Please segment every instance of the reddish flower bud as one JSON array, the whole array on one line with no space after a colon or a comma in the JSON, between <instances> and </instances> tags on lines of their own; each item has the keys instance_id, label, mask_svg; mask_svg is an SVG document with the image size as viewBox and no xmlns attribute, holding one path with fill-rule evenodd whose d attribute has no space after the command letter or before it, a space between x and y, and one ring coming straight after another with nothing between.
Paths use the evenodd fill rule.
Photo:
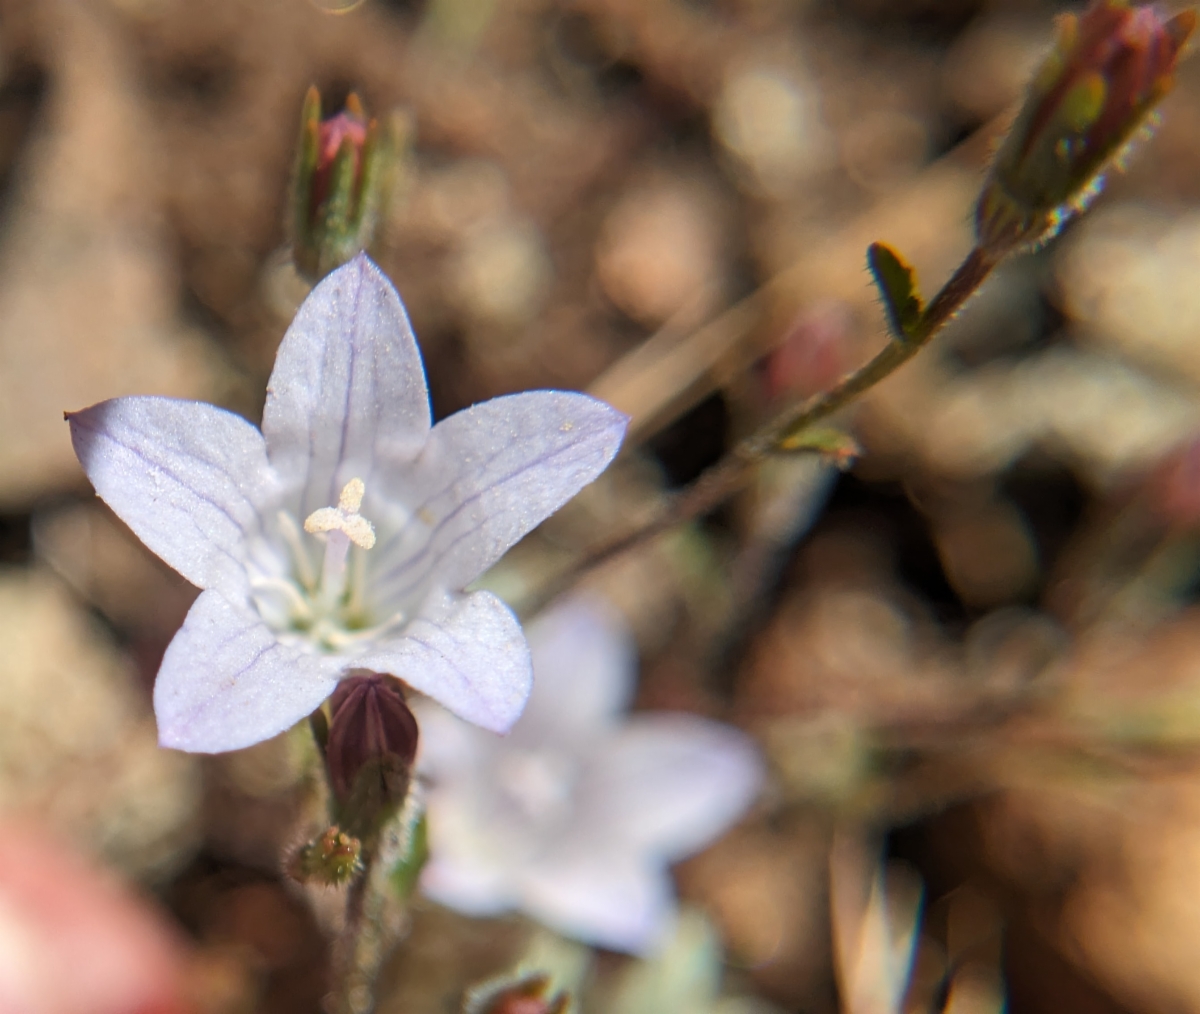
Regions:
<instances>
[{"instance_id":1,"label":"reddish flower bud","mask_svg":"<svg viewBox=\"0 0 1200 1014\"><path fill-rule=\"evenodd\" d=\"M394 117L382 134L375 120L368 120L358 97L351 93L342 112L328 119L321 120L321 100L316 88L310 88L303 107L301 136L294 177L293 209L293 256L298 272L314 282L372 245L393 187L400 136L400 120Z\"/></svg>"},{"instance_id":2,"label":"reddish flower bud","mask_svg":"<svg viewBox=\"0 0 1200 1014\"><path fill-rule=\"evenodd\" d=\"M465 1007L466 1014L565 1014L569 1007L570 999L566 993L560 992L551 997L552 987L550 977L543 973L536 973L514 982L508 979L485 984L473 991Z\"/></svg>"},{"instance_id":3,"label":"reddish flower bud","mask_svg":"<svg viewBox=\"0 0 1200 1014\"><path fill-rule=\"evenodd\" d=\"M994 257L1050 238L1070 216L1082 210L1099 192L1106 169L1120 162L1139 135L1153 126L1152 110L1171 87L1180 51L1196 25L1196 14L1189 10L1168 19L1154 7L1132 7L1124 0L1096 0L1081 17L1066 14L1060 19L1057 43L1036 76L1011 131L1000 148L975 213L979 245Z\"/></svg>"},{"instance_id":4,"label":"reddish flower bud","mask_svg":"<svg viewBox=\"0 0 1200 1014\"><path fill-rule=\"evenodd\" d=\"M315 220L324 202L328 199L336 161L345 146L345 158L349 165L348 175L351 181L351 202L361 197L363 155L368 133L368 126L362 106L356 95L352 93L347 100L345 109L330 119L317 122L316 163L313 170L312 185L308 207L309 217Z\"/></svg>"},{"instance_id":5,"label":"reddish flower bud","mask_svg":"<svg viewBox=\"0 0 1200 1014\"><path fill-rule=\"evenodd\" d=\"M415 718L406 703L400 683L392 677L363 671L343 679L330 699L331 715L325 753L330 784L341 823L358 837L367 838L401 807L406 799L418 743L418 728Z\"/></svg>"}]
</instances>

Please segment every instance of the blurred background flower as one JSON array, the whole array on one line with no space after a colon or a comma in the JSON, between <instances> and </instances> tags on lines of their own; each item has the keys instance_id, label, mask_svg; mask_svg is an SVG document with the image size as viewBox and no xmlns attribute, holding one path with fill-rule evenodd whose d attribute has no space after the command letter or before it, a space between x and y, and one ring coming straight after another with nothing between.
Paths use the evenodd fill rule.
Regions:
<instances>
[{"instance_id":1,"label":"blurred background flower","mask_svg":"<svg viewBox=\"0 0 1200 1014\"><path fill-rule=\"evenodd\" d=\"M514 907L579 940L622 951L645 952L658 944L673 914L667 866L702 848L731 825L752 802L761 785L761 763L750 740L733 728L681 712L625 714L636 678L633 646L621 623L602 601L579 598L554 608L528 627L535 685L525 712L508 736L482 735L438 708L418 706L422 737L417 770L425 782L430 856L420 882L426 895L470 914L494 914Z\"/></svg>"}]
</instances>

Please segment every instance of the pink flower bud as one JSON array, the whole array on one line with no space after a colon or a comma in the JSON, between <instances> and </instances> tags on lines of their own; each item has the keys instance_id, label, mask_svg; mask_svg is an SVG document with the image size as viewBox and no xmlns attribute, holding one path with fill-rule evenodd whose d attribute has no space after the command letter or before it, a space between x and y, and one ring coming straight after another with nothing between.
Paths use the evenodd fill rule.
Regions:
<instances>
[{"instance_id":1,"label":"pink flower bud","mask_svg":"<svg viewBox=\"0 0 1200 1014\"><path fill-rule=\"evenodd\" d=\"M312 188L309 203L309 215L314 220L328 197L335 162L345 144L351 168L350 175L353 181L351 200L356 199L361 191L363 160L363 150L367 140L368 126L362 106L356 95L352 93L347 100L346 109L331 118L317 122L317 157L313 172Z\"/></svg>"},{"instance_id":2,"label":"pink flower bud","mask_svg":"<svg viewBox=\"0 0 1200 1014\"><path fill-rule=\"evenodd\" d=\"M1196 12L1186 11L1168 19L1154 6L1133 7L1123 0L1096 0L1081 17L1067 14L1060 19L1055 48L1043 63L1010 132L998 152L975 213L979 245L994 257L1044 240L1053 235L1070 216L1084 209L1100 190L1105 170L1120 162L1139 135L1153 126L1152 110L1171 87L1180 51L1196 25Z\"/></svg>"},{"instance_id":3,"label":"pink flower bud","mask_svg":"<svg viewBox=\"0 0 1200 1014\"><path fill-rule=\"evenodd\" d=\"M352 92L341 112L327 119L321 119L321 100L316 88L309 88L301 117L301 135L294 176L292 207L293 258L298 271L314 282L373 244L393 188L401 136L401 118L393 116L382 133L374 119L368 120L360 100Z\"/></svg>"}]
</instances>

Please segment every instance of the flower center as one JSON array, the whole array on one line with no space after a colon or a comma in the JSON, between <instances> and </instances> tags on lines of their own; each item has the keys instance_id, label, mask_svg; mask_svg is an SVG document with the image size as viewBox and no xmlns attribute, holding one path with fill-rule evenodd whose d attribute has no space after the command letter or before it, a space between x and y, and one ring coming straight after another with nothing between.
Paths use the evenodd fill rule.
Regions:
<instances>
[{"instance_id":1,"label":"flower center","mask_svg":"<svg viewBox=\"0 0 1200 1014\"><path fill-rule=\"evenodd\" d=\"M502 793L530 823L545 831L568 818L576 771L571 759L555 751L539 750L506 749L498 760L496 770L496 779Z\"/></svg>"},{"instance_id":2,"label":"flower center","mask_svg":"<svg viewBox=\"0 0 1200 1014\"><path fill-rule=\"evenodd\" d=\"M304 536L292 515L279 514L279 530L292 559L291 578L262 578L253 583L261 615L282 634L293 633L323 651L340 651L351 647L357 641L369 639L382 630L371 626L362 594L363 572L360 559L357 567L349 551L353 545L368 551L377 542L373 524L359 513L366 488L361 478L352 478L342 489L336 506L317 509L305 519L302 530L324 542L324 556L319 576L315 571ZM382 626L389 627L401 619L393 617Z\"/></svg>"},{"instance_id":3,"label":"flower center","mask_svg":"<svg viewBox=\"0 0 1200 1014\"><path fill-rule=\"evenodd\" d=\"M342 489L337 507L317 509L304 521L304 530L310 534L321 534L325 536L326 546L319 592L320 601L327 613L343 602L347 594L346 579L348 554L351 542L368 551L375 543L375 532L372 524L358 513L365 491L364 482L358 478L353 478Z\"/></svg>"}]
</instances>

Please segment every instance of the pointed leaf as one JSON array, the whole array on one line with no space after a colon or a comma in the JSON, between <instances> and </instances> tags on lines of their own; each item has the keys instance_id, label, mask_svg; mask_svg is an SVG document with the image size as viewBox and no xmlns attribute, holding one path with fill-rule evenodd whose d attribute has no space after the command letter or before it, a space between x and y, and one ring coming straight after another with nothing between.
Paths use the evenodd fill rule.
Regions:
<instances>
[{"instance_id":1,"label":"pointed leaf","mask_svg":"<svg viewBox=\"0 0 1200 1014\"><path fill-rule=\"evenodd\" d=\"M924 307L916 286L915 271L887 245L876 242L868 248L868 265L883 299L891 328L896 338L905 340L911 337L921 318Z\"/></svg>"},{"instance_id":2,"label":"pointed leaf","mask_svg":"<svg viewBox=\"0 0 1200 1014\"><path fill-rule=\"evenodd\" d=\"M780 440L776 447L777 451L788 453L814 453L820 455L843 469L850 468L862 452L861 446L851 435L835 428L825 427L803 429L797 433L789 434Z\"/></svg>"}]
</instances>

